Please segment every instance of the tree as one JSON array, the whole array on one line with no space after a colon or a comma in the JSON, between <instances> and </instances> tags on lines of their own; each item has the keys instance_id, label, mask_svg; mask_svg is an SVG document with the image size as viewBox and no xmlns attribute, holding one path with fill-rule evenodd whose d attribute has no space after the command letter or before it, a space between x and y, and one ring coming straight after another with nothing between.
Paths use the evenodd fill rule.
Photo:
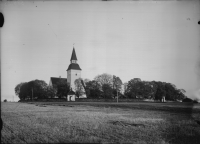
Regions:
<instances>
[{"instance_id":1,"label":"tree","mask_svg":"<svg viewBox=\"0 0 200 144\"><path fill-rule=\"evenodd\" d=\"M151 82L151 99L155 99L155 97L157 90L158 86L157 86L155 81L151 81L150 84Z\"/></svg>"},{"instance_id":2,"label":"tree","mask_svg":"<svg viewBox=\"0 0 200 144\"><path fill-rule=\"evenodd\" d=\"M135 79L132 79L128 82L127 87L125 91L125 94L130 98L141 98L159 100L161 101L164 95L166 100L170 100L174 101L181 100L185 98L185 94L183 93L187 92L183 89L177 89L175 85L170 83L163 82L157 81L141 81L141 79L137 78L133 78Z\"/></svg>"},{"instance_id":3,"label":"tree","mask_svg":"<svg viewBox=\"0 0 200 144\"><path fill-rule=\"evenodd\" d=\"M28 95L28 84L29 83L25 82L20 86L20 88L18 96L20 100L26 100Z\"/></svg>"},{"instance_id":4,"label":"tree","mask_svg":"<svg viewBox=\"0 0 200 144\"><path fill-rule=\"evenodd\" d=\"M20 99L21 100L27 100L39 98L46 98L47 94L46 92L47 88L47 83L42 80L33 80L31 81L18 84L15 88L15 93Z\"/></svg>"},{"instance_id":5,"label":"tree","mask_svg":"<svg viewBox=\"0 0 200 144\"><path fill-rule=\"evenodd\" d=\"M162 97L165 96L166 96L165 85L165 83L158 81L160 82L155 82L157 86L157 90L155 96L155 100L159 100L162 101Z\"/></svg>"},{"instance_id":6,"label":"tree","mask_svg":"<svg viewBox=\"0 0 200 144\"><path fill-rule=\"evenodd\" d=\"M103 92L104 99L105 98L112 98L113 96L112 91L112 87L108 84L103 84L102 88Z\"/></svg>"},{"instance_id":7,"label":"tree","mask_svg":"<svg viewBox=\"0 0 200 144\"><path fill-rule=\"evenodd\" d=\"M87 97L90 98L101 98L102 96L101 86L97 81L93 80L85 83L87 92L88 93Z\"/></svg>"},{"instance_id":8,"label":"tree","mask_svg":"<svg viewBox=\"0 0 200 144\"><path fill-rule=\"evenodd\" d=\"M5 99L4 102L7 102L7 99Z\"/></svg>"},{"instance_id":9,"label":"tree","mask_svg":"<svg viewBox=\"0 0 200 144\"><path fill-rule=\"evenodd\" d=\"M178 100L184 100L182 99L186 98L185 94L184 94L186 91L182 89L177 89L174 96L176 97L173 99Z\"/></svg>"},{"instance_id":10,"label":"tree","mask_svg":"<svg viewBox=\"0 0 200 144\"><path fill-rule=\"evenodd\" d=\"M96 81L101 85L101 87L105 84L107 84L111 86L112 86L113 82L113 78L112 75L106 73L102 73L104 74L98 75L93 79Z\"/></svg>"},{"instance_id":11,"label":"tree","mask_svg":"<svg viewBox=\"0 0 200 144\"><path fill-rule=\"evenodd\" d=\"M20 93L20 90L21 86L25 83L22 82L18 84L17 84L15 88L15 93L18 97Z\"/></svg>"},{"instance_id":12,"label":"tree","mask_svg":"<svg viewBox=\"0 0 200 144\"><path fill-rule=\"evenodd\" d=\"M142 81L142 85L140 85L144 88L141 89L142 95L143 98L146 99L150 99L154 98L155 92L156 87L155 86L153 82L146 81Z\"/></svg>"},{"instance_id":13,"label":"tree","mask_svg":"<svg viewBox=\"0 0 200 144\"><path fill-rule=\"evenodd\" d=\"M88 89L86 87L86 83L90 81L89 79L87 79L83 80L85 81L81 80L81 83L85 91L86 97L88 97L89 93L90 93Z\"/></svg>"},{"instance_id":14,"label":"tree","mask_svg":"<svg viewBox=\"0 0 200 144\"><path fill-rule=\"evenodd\" d=\"M39 98L40 99L47 98L47 91L46 91L48 86L46 82L42 80L37 80L38 79L28 82L28 90L27 88L28 94L28 98L33 99L31 98L35 99Z\"/></svg>"},{"instance_id":15,"label":"tree","mask_svg":"<svg viewBox=\"0 0 200 144\"><path fill-rule=\"evenodd\" d=\"M54 98L55 97L57 93L57 89L51 86L47 86L46 93L49 99L50 98Z\"/></svg>"},{"instance_id":16,"label":"tree","mask_svg":"<svg viewBox=\"0 0 200 144\"><path fill-rule=\"evenodd\" d=\"M70 90L70 86L67 82L66 80L60 79L58 83L56 85L57 91L57 95L59 98L63 98L63 97L67 98L67 95Z\"/></svg>"},{"instance_id":17,"label":"tree","mask_svg":"<svg viewBox=\"0 0 200 144\"><path fill-rule=\"evenodd\" d=\"M187 92L183 89L179 89L180 92L184 94Z\"/></svg>"},{"instance_id":18,"label":"tree","mask_svg":"<svg viewBox=\"0 0 200 144\"><path fill-rule=\"evenodd\" d=\"M125 92L126 95L130 98L143 98L144 88L144 84L139 78L135 78L133 79L132 79L128 82L126 91Z\"/></svg>"},{"instance_id":19,"label":"tree","mask_svg":"<svg viewBox=\"0 0 200 144\"><path fill-rule=\"evenodd\" d=\"M139 78L134 78L133 80L135 83L140 82L141 82L141 79Z\"/></svg>"},{"instance_id":20,"label":"tree","mask_svg":"<svg viewBox=\"0 0 200 144\"><path fill-rule=\"evenodd\" d=\"M91 81L92 80L90 80L86 78L86 79L83 80L84 84L87 85L85 84Z\"/></svg>"},{"instance_id":21,"label":"tree","mask_svg":"<svg viewBox=\"0 0 200 144\"><path fill-rule=\"evenodd\" d=\"M117 92L120 92L121 90L122 82L120 78L115 76L114 74L113 77L113 93L114 99L117 94Z\"/></svg>"},{"instance_id":22,"label":"tree","mask_svg":"<svg viewBox=\"0 0 200 144\"><path fill-rule=\"evenodd\" d=\"M84 94L84 88L82 84L82 80L80 77L78 80L77 78L74 82L75 86L75 92L78 98L80 98L78 97Z\"/></svg>"},{"instance_id":23,"label":"tree","mask_svg":"<svg viewBox=\"0 0 200 144\"><path fill-rule=\"evenodd\" d=\"M176 87L172 86L174 85L170 83L166 83L165 86L166 95L165 99L168 100L172 100L173 101L177 99L175 97L176 93Z\"/></svg>"},{"instance_id":24,"label":"tree","mask_svg":"<svg viewBox=\"0 0 200 144\"><path fill-rule=\"evenodd\" d=\"M133 88L134 90L134 82L132 78L130 81L128 81L125 91L125 95L129 98L133 98L135 95Z\"/></svg>"}]
</instances>

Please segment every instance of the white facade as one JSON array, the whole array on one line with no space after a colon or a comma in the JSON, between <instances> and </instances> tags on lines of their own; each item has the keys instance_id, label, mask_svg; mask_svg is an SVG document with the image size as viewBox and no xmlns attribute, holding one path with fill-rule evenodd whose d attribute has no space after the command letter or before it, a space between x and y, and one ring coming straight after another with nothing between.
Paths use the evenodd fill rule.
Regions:
<instances>
[{"instance_id":1,"label":"white facade","mask_svg":"<svg viewBox=\"0 0 200 144\"><path fill-rule=\"evenodd\" d=\"M72 70L68 70L67 73L67 81L70 85L70 87L71 87L74 92L75 90L75 86L74 81L79 78L81 78L81 70L77 70L71 69Z\"/></svg>"},{"instance_id":2,"label":"white facade","mask_svg":"<svg viewBox=\"0 0 200 144\"><path fill-rule=\"evenodd\" d=\"M67 101L75 101L75 95L68 95L67 97Z\"/></svg>"}]
</instances>

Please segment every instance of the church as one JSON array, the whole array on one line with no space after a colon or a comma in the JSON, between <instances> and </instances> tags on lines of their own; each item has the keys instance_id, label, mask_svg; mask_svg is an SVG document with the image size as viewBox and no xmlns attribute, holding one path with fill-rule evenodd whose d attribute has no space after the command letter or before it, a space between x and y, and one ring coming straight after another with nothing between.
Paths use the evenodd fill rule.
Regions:
<instances>
[{"instance_id":1,"label":"church","mask_svg":"<svg viewBox=\"0 0 200 144\"><path fill-rule=\"evenodd\" d=\"M49 86L53 86L52 87L58 82L61 80L63 80L67 81L67 82L70 86L71 91L68 93L67 97L67 101L75 101L76 96L75 95L75 86L74 81L79 78L81 78L81 70L82 70L77 62L77 58L76 53L74 47L73 49L70 61L70 66L69 64L67 71L66 69L67 73L67 78L65 78L57 77L59 78L53 77L50 78ZM80 95L79 98L86 98L86 96L84 93L81 97Z\"/></svg>"}]
</instances>

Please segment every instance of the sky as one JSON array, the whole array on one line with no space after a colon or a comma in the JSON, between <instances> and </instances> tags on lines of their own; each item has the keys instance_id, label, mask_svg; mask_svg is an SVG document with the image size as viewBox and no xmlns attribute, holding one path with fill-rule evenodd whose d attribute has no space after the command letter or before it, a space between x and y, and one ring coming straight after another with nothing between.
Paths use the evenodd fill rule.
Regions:
<instances>
[{"instance_id":1,"label":"sky","mask_svg":"<svg viewBox=\"0 0 200 144\"><path fill-rule=\"evenodd\" d=\"M141 80L152 81L151 80L168 82L175 84L178 88L186 90L186 95L192 98L200 96L200 25L197 24L200 19L200 1L117 1L103 2L97 1L93 2L89 1L32 1L28 2L22 1L1 2L0 9L4 16L5 22L3 28L0 29L1 39L1 100L7 99L8 100L19 100L14 91L15 86L20 83L38 79L49 83L50 77L67 77L67 69L69 65L73 47L73 44L77 55L78 63L82 70L81 74L83 78L87 78L93 80L95 76L104 73L115 75L120 77L123 83L135 78L141 78Z\"/></svg>"}]
</instances>

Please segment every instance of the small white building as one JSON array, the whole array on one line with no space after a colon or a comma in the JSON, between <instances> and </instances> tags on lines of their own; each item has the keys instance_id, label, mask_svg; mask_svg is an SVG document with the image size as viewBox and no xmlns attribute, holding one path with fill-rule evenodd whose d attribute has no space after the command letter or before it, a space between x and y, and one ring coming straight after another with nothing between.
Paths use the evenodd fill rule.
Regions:
<instances>
[{"instance_id":1,"label":"small white building","mask_svg":"<svg viewBox=\"0 0 200 144\"><path fill-rule=\"evenodd\" d=\"M162 96L161 102L165 102L165 96Z\"/></svg>"},{"instance_id":2,"label":"small white building","mask_svg":"<svg viewBox=\"0 0 200 144\"><path fill-rule=\"evenodd\" d=\"M67 95L67 101L75 101L75 96L76 98L75 93L75 92L71 90L70 90Z\"/></svg>"}]
</instances>

